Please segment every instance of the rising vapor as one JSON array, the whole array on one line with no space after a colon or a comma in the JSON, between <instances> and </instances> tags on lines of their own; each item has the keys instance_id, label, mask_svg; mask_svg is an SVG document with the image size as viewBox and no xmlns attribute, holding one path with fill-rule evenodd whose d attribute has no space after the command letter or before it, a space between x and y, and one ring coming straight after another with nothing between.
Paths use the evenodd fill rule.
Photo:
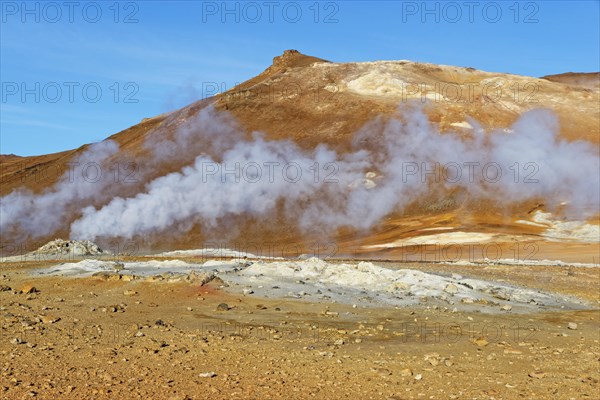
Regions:
<instances>
[{"instance_id":1,"label":"rising vapor","mask_svg":"<svg viewBox=\"0 0 600 400\"><path fill-rule=\"evenodd\" d=\"M456 132L440 133L421 108L397 115L386 121L380 119L367 124L355 137L355 150L340 155L323 144L308 152L290 141L268 141L259 132L246 139L233 119L209 106L200 112L198 117L180 129L173 140L148 142L158 158L165 158L195 148L199 155L191 165L151 181L143 192L128 198L116 197L103 207L84 207L81 218L71 224L71 238L127 237L159 231L184 221L189 228L196 222L208 227L216 225L220 218L237 215L266 216L282 203L289 218L297 218L302 229L369 228L391 212L398 211L430 192L435 185L449 188L460 187L476 198L494 198L501 204L543 197L550 209L562 203L579 216L598 214L600 186L596 180L589 180L586 172L597 171L600 166L598 153L590 143L580 141L570 142L559 139L557 118L550 111L534 110L526 113L509 129L486 133L472 121L475 126L470 137L464 138Z\"/></svg>"}]
</instances>

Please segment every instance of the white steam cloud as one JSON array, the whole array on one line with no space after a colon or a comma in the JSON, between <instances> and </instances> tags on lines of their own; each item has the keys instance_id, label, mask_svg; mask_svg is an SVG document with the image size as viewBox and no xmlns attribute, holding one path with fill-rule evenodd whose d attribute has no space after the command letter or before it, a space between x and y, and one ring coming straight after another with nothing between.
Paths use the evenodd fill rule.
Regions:
<instances>
[{"instance_id":1,"label":"white steam cloud","mask_svg":"<svg viewBox=\"0 0 600 400\"><path fill-rule=\"evenodd\" d=\"M84 202L88 203L102 192L110 182L110 176L103 172L103 163L118 152L119 148L118 144L110 139L89 146L82 154L68 163L65 167L66 171L52 188L40 194L35 194L29 190L16 190L0 199L0 230L4 234L9 229L17 227L34 237L46 236L65 226L70 208L79 202Z\"/></svg>"},{"instance_id":2,"label":"white steam cloud","mask_svg":"<svg viewBox=\"0 0 600 400\"><path fill-rule=\"evenodd\" d=\"M355 150L341 155L322 144L310 152L289 141L267 141L257 132L248 140L230 116L207 107L188 125L181 127L172 140L150 140L148 144L157 158L162 159L193 151L198 155L192 165L151 181L143 192L128 198L116 197L100 208L89 206L82 209L82 217L71 224L71 238L127 237L163 230L177 224L214 226L221 218L238 215L266 216L280 206L305 229L334 229L345 226L362 229L369 228L391 212L398 211L434 190L456 187L466 189L474 198L495 198L502 204L542 197L549 208L565 203L571 212L589 216L599 212L600 184L596 176L600 166L598 152L591 143L581 141L569 142L559 138L557 120L550 111L536 110L526 113L508 130L486 133L476 124L469 137L455 133L440 133L421 109L402 113L386 121L376 120L366 125L355 137ZM37 204L29 210L50 210L54 201L37 201L35 196L29 201ZM17 200L13 201L1 210L14 219ZM41 219L27 225L57 226ZM87 199L79 194L70 194L69 201ZM33 213L19 213L26 218Z\"/></svg>"}]
</instances>

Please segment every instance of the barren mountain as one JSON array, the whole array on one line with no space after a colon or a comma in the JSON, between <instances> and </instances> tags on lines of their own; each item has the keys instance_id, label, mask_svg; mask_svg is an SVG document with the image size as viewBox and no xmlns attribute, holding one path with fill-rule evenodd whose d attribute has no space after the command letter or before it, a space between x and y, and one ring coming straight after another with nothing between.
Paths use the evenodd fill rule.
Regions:
<instances>
[{"instance_id":1,"label":"barren mountain","mask_svg":"<svg viewBox=\"0 0 600 400\"><path fill-rule=\"evenodd\" d=\"M600 85L600 73L576 73L570 72L561 74L545 76L541 78L554 82L561 83L569 85L585 87L591 89L595 89L597 90Z\"/></svg>"},{"instance_id":2,"label":"barren mountain","mask_svg":"<svg viewBox=\"0 0 600 400\"><path fill-rule=\"evenodd\" d=\"M474 258L492 257L480 247L492 243L507 251L497 258L522 258L521 250L533 257L598 262L597 234L598 214L595 196L586 192L597 187L598 171L594 170L600 138L600 88L597 74L565 74L536 78L457 67L405 61L334 63L288 49L262 73L230 90L175 111L151 118L114 135L99 145L87 145L71 151L32 157L0 156L4 253L31 250L50 239L91 231L93 223L101 221L115 228L113 235L101 231L96 238L102 244L134 240L139 251L197 248L211 244L264 252L268 247L285 254L285 244L295 243L299 252L318 252L340 256L433 259L441 252L439 245L478 243ZM365 163L364 179L358 181L360 201L354 198L353 183L334 190L331 186L291 186L299 192L291 195L290 188L271 194L271 186L238 186L244 201L229 201L236 193L231 186L205 188L215 196L212 208L230 207L205 225L203 215L183 213L181 203L197 201L184 196L196 190L190 186L168 186L174 181L183 182L200 155L219 164L237 143L248 144L238 152L248 164L259 145L263 164L266 149L284 158L280 150L289 148L313 161L325 160L317 166L322 175L354 176L354 167L343 168L353 160ZM443 175L453 162L463 167L465 162L495 163L501 155L506 162L501 166L504 175L517 172L510 167L518 161L519 179L535 170L537 160L551 160L547 169L541 168L537 186L456 185ZM389 160L400 161L404 179L411 176L403 167L415 164L424 178L418 185L399 187L387 183L397 171ZM93 162L102 165L103 176L76 188L79 168ZM432 181L422 158L430 152L444 165ZM547 109L557 118L556 136L551 136L552 116L533 114L519 122L529 110ZM170 192L154 203L165 203L149 210L137 206L158 192ZM503 150L512 144L524 157L512 160ZM313 230L298 225L313 204L309 220ZM439 246L427 257L420 249L428 245ZM121 232L122 224L134 224L133 234ZM394 158L399 149L415 158ZM350 215L359 223L337 223ZM142 228L136 218L156 222ZM410 135L415 129L422 135L413 143ZM402 141L389 148L390 137ZM366 207L371 211L363 218L360 211ZM335 164L330 171L323 168L326 163ZM523 133L527 140L509 136ZM327 210L345 208L336 215ZM402 205L386 203L390 197ZM472 156L486 150L477 161ZM53 221L40 214L53 214ZM373 224L359 222L373 218ZM332 229L323 229L316 220ZM263 132L260 139L252 132Z\"/></svg>"}]
</instances>

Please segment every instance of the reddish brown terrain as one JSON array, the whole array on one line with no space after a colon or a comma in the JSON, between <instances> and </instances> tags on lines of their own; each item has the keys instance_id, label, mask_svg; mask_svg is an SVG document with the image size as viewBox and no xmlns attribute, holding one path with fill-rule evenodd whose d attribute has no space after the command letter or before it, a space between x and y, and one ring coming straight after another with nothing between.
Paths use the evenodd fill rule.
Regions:
<instances>
[{"instance_id":1,"label":"reddish brown terrain","mask_svg":"<svg viewBox=\"0 0 600 400\"><path fill-rule=\"evenodd\" d=\"M119 144L119 151L106 161L106 165L134 163L143 174L133 185L113 183L106 189L122 197L131 196L143 190L143 185L153 179L189 165L201 149L178 153L176 157L153 161L145 144L150 138L169 138L202 109L210 104L231 114L247 132L263 131L267 138L292 140L303 149L311 149L322 143L341 152L348 151L354 134L371 120L404 112L422 101L429 100L426 111L430 121L439 125L440 131L467 132L463 122L472 117L487 130L509 127L524 111L535 108L551 109L558 117L561 137L570 141L583 140L598 145L600 136L598 74L566 74L549 76L541 79L462 68L405 61L336 64L290 50L275 58L272 65L259 75L226 92L176 111L152 118L109 137ZM450 192L441 197L425 197L398 212L394 212L368 231L345 229L315 239L324 243L335 242L340 249L340 255L391 256L384 247L367 247L421 234L425 229L452 227L451 231L490 232L494 234L525 235L534 242L543 230L532 225L514 224L515 220L530 219L533 210L545 210L543 197L513 204L492 199L473 199L458 192ZM0 160L2 186L0 193L5 195L18 188L27 188L38 194L52 187L67 169L66 165L85 151L88 145L74 150L34 157L3 156ZM296 222L275 210L268 218L277 224L263 224L258 217L234 217L227 225L237 226L238 235L227 234L223 245L276 241L304 244L315 238L314 232L310 238L297 229ZM161 235L158 243L155 234L134 238L145 250L199 247L210 239L199 226L182 234ZM55 237L67 237L69 224L79 217L82 204L73 203L63 224L50 234L34 238L11 231L4 231L4 242L20 242L22 250L31 250ZM581 261L592 262L598 249L582 249L568 242L560 246L568 260L574 252ZM553 243L541 242L538 256L554 255L558 249ZM97 207L107 203L111 197L96 197L90 203Z\"/></svg>"},{"instance_id":2,"label":"reddish brown terrain","mask_svg":"<svg viewBox=\"0 0 600 400\"><path fill-rule=\"evenodd\" d=\"M288 50L261 74L228 91L142 122L109 137L119 145L100 162L112 178L111 166L119 165L119 179L73 192L64 181L70 162L84 162L95 144L60 153L28 157L0 155L1 196L7 200L15 190L24 195L6 209L14 213L42 198L44 202L20 214L21 221L2 230L0 288L0 397L8 399L389 399L597 399L600 394L600 288L598 210L590 210L586 182L593 188L599 172L581 167L585 157L593 160L600 142L599 74L563 74L536 78L406 61L335 63ZM229 120L216 126L202 125L202 115L212 107L238 124L238 143L256 143L255 130L263 133L266 144L284 141L307 153L325 145L342 157L354 151L386 148L386 128L410 121L415 109L422 109L440 141L455 137L469 141L479 122L485 147L509 134L526 111L538 108L550 109L559 121L554 176L565 173L563 154L583 154L580 159L567 160L576 174L533 197L507 187L480 194L479 187L455 187L429 181L413 188L417 194L366 228L359 223L337 226L327 210L341 207L357 186L341 187L342 195L324 204L314 230L299 227L303 210L328 197L327 187L293 199L292 207L280 198L263 213L231 213L208 225L194 216L127 237L103 235L93 238L107 253L92 243L55 241L36 252L21 256L53 239L73 236L72 224L85 214L85 205L100 210L117 199L147 198L152 180L189 168L200 154L219 161L230 144ZM384 186L386 162L357 182L372 191ZM208 247L254 253L235 255L156 252ZM117 230L130 221L131 213L101 221ZM263 192L241 193L262 204L269 201L269 187ZM385 200L406 192L383 192L373 210L385 206ZM141 214L142 223L161 219L158 213ZM39 213L60 214L56 224ZM536 140L521 149L535 154ZM573 203L581 204L581 216L568 208ZM175 200L167 205L174 210L181 206ZM212 188L215 197L227 188ZM195 187L176 193L183 197ZM171 194L167 184L157 187ZM218 132L207 136L203 128ZM410 149L411 137L403 137Z\"/></svg>"}]
</instances>

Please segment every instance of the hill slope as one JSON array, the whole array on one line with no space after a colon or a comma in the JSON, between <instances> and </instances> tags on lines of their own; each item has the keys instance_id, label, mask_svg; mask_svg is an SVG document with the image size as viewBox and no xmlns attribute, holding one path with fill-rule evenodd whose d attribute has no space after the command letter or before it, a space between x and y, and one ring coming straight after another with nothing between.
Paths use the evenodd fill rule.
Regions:
<instances>
[{"instance_id":1,"label":"hill slope","mask_svg":"<svg viewBox=\"0 0 600 400\"><path fill-rule=\"evenodd\" d=\"M431 244L480 242L505 243L540 241L561 222L540 212L550 211L597 224L596 199L586 191L595 189L597 148L600 138L600 91L592 77L569 74L539 78L480 71L474 69L403 61L334 63L288 50L259 75L226 92L167 114L150 118L109 138L103 143L60 153L33 157L1 156L3 241L27 251L56 236L65 237L80 233L94 234L94 224L105 223L95 239L119 247L131 240L140 251L204 247L208 243L224 247L256 246L263 254L272 242L278 248L297 243L298 252L311 252L315 245L324 254L406 258L406 249ZM195 192L204 183L192 175L210 163L222 167L226 156L247 163L302 159L319 163L317 184L277 186L274 182L223 186L210 186ZM444 174L451 163L504 161L502 172L509 175L514 161L520 174L534 173L523 164L546 161L552 155L558 157L539 171L542 181L530 186L453 184ZM577 232L563 233L576 256L595 257L596 249L582 251L581 237L594 239L595 228L581 221ZM518 121L527 111L539 108L551 110L558 122L556 137L552 135L552 116L537 114ZM89 177L89 163L102 164L103 178ZM428 163L442 162L441 175L427 176ZM405 182L414 163L418 169L419 182ZM330 173L345 185L327 186L323 183ZM544 254L554 254L556 245L544 240ZM403 243L410 238L433 234L428 241ZM390 183L399 167L404 176ZM587 180L568 171L588 172ZM512 146L514 152L512 157L503 150ZM252 135L255 131L262 132L263 140ZM208 215L207 208L220 208ZM552 182L555 176L565 181ZM67 179L70 170L75 178Z\"/></svg>"}]
</instances>

